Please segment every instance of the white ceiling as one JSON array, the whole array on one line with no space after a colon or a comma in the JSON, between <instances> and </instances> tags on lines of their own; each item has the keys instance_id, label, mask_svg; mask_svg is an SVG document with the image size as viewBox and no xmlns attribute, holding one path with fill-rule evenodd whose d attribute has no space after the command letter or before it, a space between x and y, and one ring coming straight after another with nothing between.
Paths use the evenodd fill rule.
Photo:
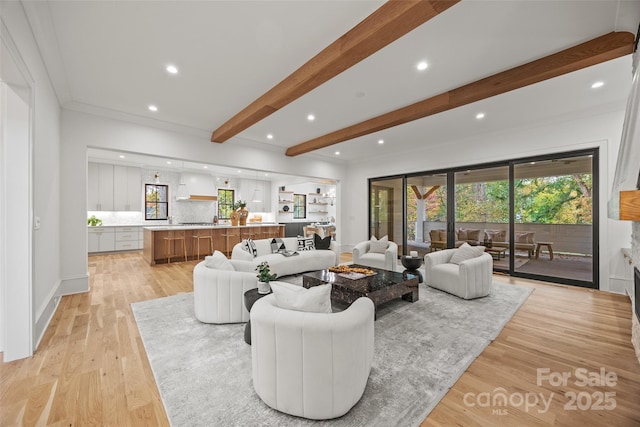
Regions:
<instances>
[{"instance_id":1,"label":"white ceiling","mask_svg":"<svg viewBox=\"0 0 640 427\"><path fill-rule=\"evenodd\" d=\"M377 0L343 1L239 1L49 1L24 3L62 106L70 109L127 113L132 119L149 118L211 132L378 8L384 2ZM338 129L558 51L612 31L636 32L640 18L640 1L595 0L583 1L485 1L463 0L440 15L301 98L226 142L232 144L239 139L274 145L282 149ZM389 152L405 151L475 135L604 110L619 108L625 104L631 81L631 60L628 56L486 100L317 151L314 155L344 160L383 156ZM169 75L164 67L172 62L180 69L178 76ZM419 60L428 60L429 68L421 73L414 67ZM589 87L597 79L606 83L596 91ZM318 117L311 124L305 119L309 112ZM150 103L159 106L155 114L146 108ZM485 120L475 120L476 112L485 112ZM276 136L271 141L266 138L268 132Z\"/></svg>"}]
</instances>

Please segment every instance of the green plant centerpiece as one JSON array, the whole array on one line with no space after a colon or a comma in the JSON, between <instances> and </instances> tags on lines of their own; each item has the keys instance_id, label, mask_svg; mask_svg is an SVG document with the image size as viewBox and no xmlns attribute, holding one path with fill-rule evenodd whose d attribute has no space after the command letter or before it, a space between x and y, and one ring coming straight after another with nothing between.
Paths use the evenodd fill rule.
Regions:
<instances>
[{"instance_id":1,"label":"green plant centerpiece","mask_svg":"<svg viewBox=\"0 0 640 427\"><path fill-rule=\"evenodd\" d=\"M98 218L94 215L93 215L89 218L88 218L87 222L89 226L101 226L102 224L102 220Z\"/></svg>"},{"instance_id":2,"label":"green plant centerpiece","mask_svg":"<svg viewBox=\"0 0 640 427\"><path fill-rule=\"evenodd\" d=\"M246 225L249 211L246 208L247 204L246 200L239 200L234 204L234 208L240 213L239 222L241 226Z\"/></svg>"},{"instance_id":3,"label":"green plant centerpiece","mask_svg":"<svg viewBox=\"0 0 640 427\"><path fill-rule=\"evenodd\" d=\"M258 279L258 293L263 294L268 294L271 290L269 282L277 278L277 274L271 273L269 265L267 261L262 261L255 269L258 273L257 277Z\"/></svg>"}]
</instances>

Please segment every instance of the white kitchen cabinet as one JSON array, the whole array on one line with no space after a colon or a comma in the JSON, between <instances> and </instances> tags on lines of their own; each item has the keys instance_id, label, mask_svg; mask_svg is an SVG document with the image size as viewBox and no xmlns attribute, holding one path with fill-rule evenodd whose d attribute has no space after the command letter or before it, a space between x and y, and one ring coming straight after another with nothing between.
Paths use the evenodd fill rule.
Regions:
<instances>
[{"instance_id":1,"label":"white kitchen cabinet","mask_svg":"<svg viewBox=\"0 0 640 427\"><path fill-rule=\"evenodd\" d=\"M104 227L90 227L88 230L88 252L91 253L115 251L115 229Z\"/></svg>"},{"instance_id":2,"label":"white kitchen cabinet","mask_svg":"<svg viewBox=\"0 0 640 427\"><path fill-rule=\"evenodd\" d=\"M139 168L115 165L114 168L114 211L142 211L142 196L141 171Z\"/></svg>"},{"instance_id":3,"label":"white kitchen cabinet","mask_svg":"<svg viewBox=\"0 0 640 427\"><path fill-rule=\"evenodd\" d=\"M141 249L141 242L139 236L141 227L131 226L133 227L115 227L115 250L121 251L122 250L136 250Z\"/></svg>"},{"instance_id":4,"label":"white kitchen cabinet","mask_svg":"<svg viewBox=\"0 0 640 427\"><path fill-rule=\"evenodd\" d=\"M88 167L88 203L87 210L92 211L108 211L113 210L114 182L114 170L113 165L89 162Z\"/></svg>"},{"instance_id":5,"label":"white kitchen cabinet","mask_svg":"<svg viewBox=\"0 0 640 427\"><path fill-rule=\"evenodd\" d=\"M240 182L240 190L242 200L247 200L247 208L251 214L251 212L271 212L271 183L267 181L247 179L242 179ZM261 202L251 202L256 189L258 188Z\"/></svg>"}]
</instances>

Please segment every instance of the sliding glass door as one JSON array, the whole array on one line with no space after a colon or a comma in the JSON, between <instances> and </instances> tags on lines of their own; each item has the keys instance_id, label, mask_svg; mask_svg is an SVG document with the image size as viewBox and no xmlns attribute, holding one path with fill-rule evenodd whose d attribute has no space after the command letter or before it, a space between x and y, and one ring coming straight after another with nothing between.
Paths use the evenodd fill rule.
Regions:
<instances>
[{"instance_id":1,"label":"sliding glass door","mask_svg":"<svg viewBox=\"0 0 640 427\"><path fill-rule=\"evenodd\" d=\"M495 167L484 168L455 172L455 246L458 247L466 242L471 245L484 245L494 260L494 270L508 270L510 263L509 212L509 165Z\"/></svg>"},{"instance_id":2,"label":"sliding glass door","mask_svg":"<svg viewBox=\"0 0 640 427\"><path fill-rule=\"evenodd\" d=\"M515 272L532 275L549 276L583 282L594 282L593 211L593 154L515 163L514 168L514 250L517 262L514 267Z\"/></svg>"},{"instance_id":3,"label":"sliding glass door","mask_svg":"<svg viewBox=\"0 0 640 427\"><path fill-rule=\"evenodd\" d=\"M544 156L438 171L369 180L370 208L369 222L370 234L379 238L386 235L398 244L399 255L416 251L422 256L430 252L456 247L465 243L484 246L494 259L494 269L516 276L594 288L598 288L598 277L597 216L598 192L597 149L569 153Z\"/></svg>"},{"instance_id":4,"label":"sliding glass door","mask_svg":"<svg viewBox=\"0 0 640 427\"><path fill-rule=\"evenodd\" d=\"M447 173L441 174L413 176L407 178L406 185L406 230L407 252L416 251L420 257L433 250L446 248L447 244Z\"/></svg>"}]
</instances>

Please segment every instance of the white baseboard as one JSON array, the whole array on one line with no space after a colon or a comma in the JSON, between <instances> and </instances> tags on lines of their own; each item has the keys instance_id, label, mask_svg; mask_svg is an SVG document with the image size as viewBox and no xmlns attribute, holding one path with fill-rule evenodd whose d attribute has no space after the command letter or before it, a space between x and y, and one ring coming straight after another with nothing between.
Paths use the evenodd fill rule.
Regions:
<instances>
[{"instance_id":1,"label":"white baseboard","mask_svg":"<svg viewBox=\"0 0 640 427\"><path fill-rule=\"evenodd\" d=\"M88 274L83 276L75 278L71 278L63 279L57 295L59 296L70 295L80 293L89 292L89 278Z\"/></svg>"}]
</instances>

